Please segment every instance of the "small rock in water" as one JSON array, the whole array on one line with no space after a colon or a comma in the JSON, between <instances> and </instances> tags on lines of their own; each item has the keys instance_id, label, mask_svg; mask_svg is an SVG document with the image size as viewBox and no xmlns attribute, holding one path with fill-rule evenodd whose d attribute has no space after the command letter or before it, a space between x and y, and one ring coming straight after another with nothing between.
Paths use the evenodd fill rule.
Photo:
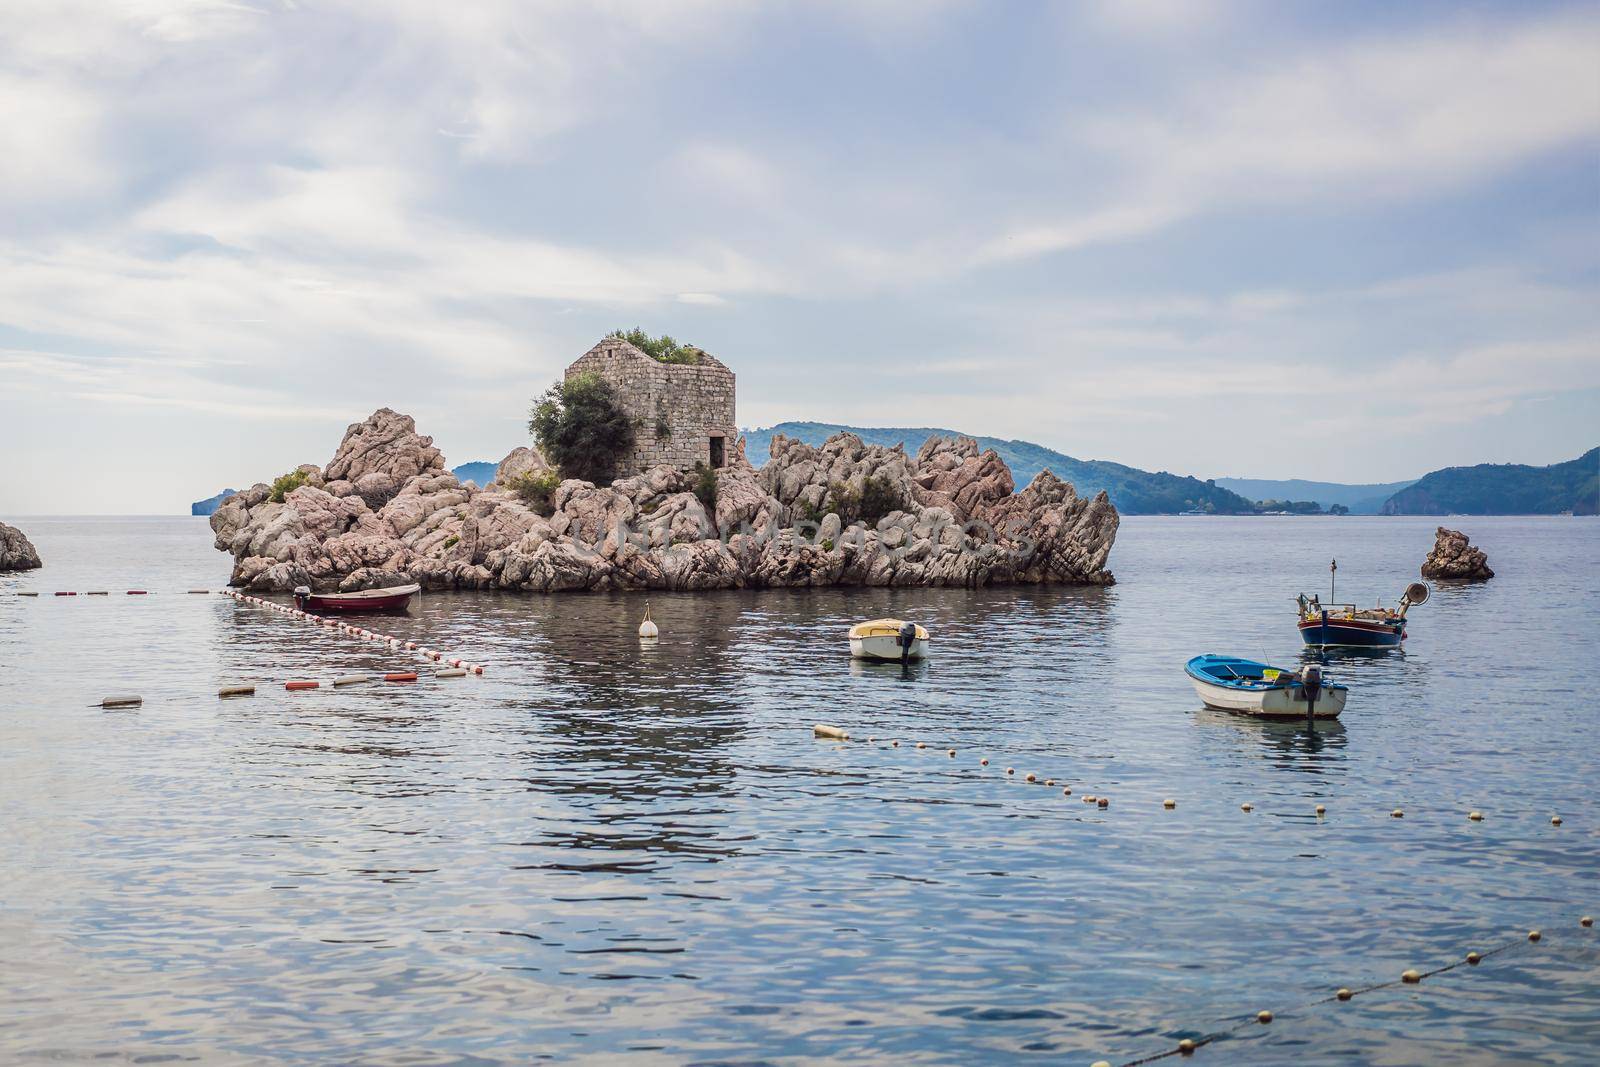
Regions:
<instances>
[{"instance_id":1,"label":"small rock in water","mask_svg":"<svg viewBox=\"0 0 1600 1067\"><path fill-rule=\"evenodd\" d=\"M1436 532L1436 544L1420 568L1422 577L1431 579L1460 580L1485 580L1494 577L1494 571L1488 567L1486 553L1472 546L1464 533L1439 526Z\"/></svg>"}]
</instances>

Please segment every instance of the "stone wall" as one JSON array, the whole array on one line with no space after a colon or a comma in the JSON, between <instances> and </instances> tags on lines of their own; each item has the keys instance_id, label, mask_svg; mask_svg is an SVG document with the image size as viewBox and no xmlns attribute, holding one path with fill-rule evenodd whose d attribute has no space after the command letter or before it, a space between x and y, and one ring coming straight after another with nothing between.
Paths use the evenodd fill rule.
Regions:
<instances>
[{"instance_id":1,"label":"stone wall","mask_svg":"<svg viewBox=\"0 0 1600 1067\"><path fill-rule=\"evenodd\" d=\"M631 472L642 472L658 465L669 465L686 472L698 463L725 467L732 459L737 435L735 415L735 375L712 356L702 353L698 364L668 364L657 361L625 340L607 337L567 368L566 377L584 373L596 373L613 386L623 407L633 419L637 441ZM713 463L711 440L713 436L723 437L722 463Z\"/></svg>"}]
</instances>

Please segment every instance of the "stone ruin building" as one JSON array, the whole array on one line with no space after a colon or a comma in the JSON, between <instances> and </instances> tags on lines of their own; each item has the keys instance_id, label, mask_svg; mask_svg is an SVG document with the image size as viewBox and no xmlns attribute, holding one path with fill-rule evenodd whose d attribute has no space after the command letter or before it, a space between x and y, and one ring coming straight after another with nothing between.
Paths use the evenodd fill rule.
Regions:
<instances>
[{"instance_id":1,"label":"stone ruin building","mask_svg":"<svg viewBox=\"0 0 1600 1067\"><path fill-rule=\"evenodd\" d=\"M668 363L659 361L622 338L606 337L566 369L565 378L592 372L611 384L634 425L636 443L630 471L618 474L640 472L665 463L686 472L699 463L715 468L727 467L738 437L735 418L735 375L728 367L702 350L694 349L695 363Z\"/></svg>"}]
</instances>

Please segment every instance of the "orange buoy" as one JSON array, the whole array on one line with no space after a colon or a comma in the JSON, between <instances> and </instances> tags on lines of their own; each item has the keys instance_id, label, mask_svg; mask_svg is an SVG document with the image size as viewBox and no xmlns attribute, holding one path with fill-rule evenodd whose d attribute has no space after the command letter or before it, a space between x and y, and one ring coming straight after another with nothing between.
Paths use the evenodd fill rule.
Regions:
<instances>
[{"instance_id":1,"label":"orange buoy","mask_svg":"<svg viewBox=\"0 0 1600 1067\"><path fill-rule=\"evenodd\" d=\"M58 597L76 596L77 592L65 591L57 591L54 595Z\"/></svg>"},{"instance_id":2,"label":"orange buoy","mask_svg":"<svg viewBox=\"0 0 1600 1067\"><path fill-rule=\"evenodd\" d=\"M404 642L404 647L408 650L414 650L417 648L416 643L411 641Z\"/></svg>"},{"instance_id":3,"label":"orange buoy","mask_svg":"<svg viewBox=\"0 0 1600 1067\"><path fill-rule=\"evenodd\" d=\"M316 681L290 681L285 683L285 689L290 691L303 690L307 690L319 688L320 683Z\"/></svg>"},{"instance_id":4,"label":"orange buoy","mask_svg":"<svg viewBox=\"0 0 1600 1067\"><path fill-rule=\"evenodd\" d=\"M417 672L411 671L409 672L396 672L385 674L382 679L389 682L405 682L416 681L418 677Z\"/></svg>"},{"instance_id":5,"label":"orange buoy","mask_svg":"<svg viewBox=\"0 0 1600 1067\"><path fill-rule=\"evenodd\" d=\"M472 672L477 675L481 675L484 673L484 669L483 665L473 665Z\"/></svg>"}]
</instances>

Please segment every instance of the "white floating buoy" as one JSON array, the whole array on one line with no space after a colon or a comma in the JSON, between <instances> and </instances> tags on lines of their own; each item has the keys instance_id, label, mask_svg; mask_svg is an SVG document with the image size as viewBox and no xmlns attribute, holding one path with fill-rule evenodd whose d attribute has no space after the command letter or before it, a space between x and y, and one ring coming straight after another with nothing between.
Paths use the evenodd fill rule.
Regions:
<instances>
[{"instance_id":1,"label":"white floating buoy","mask_svg":"<svg viewBox=\"0 0 1600 1067\"><path fill-rule=\"evenodd\" d=\"M823 724L814 724L814 737L833 740L849 740L848 732L834 726Z\"/></svg>"},{"instance_id":2,"label":"white floating buoy","mask_svg":"<svg viewBox=\"0 0 1600 1067\"><path fill-rule=\"evenodd\" d=\"M638 637L647 639L659 637L658 626L651 620L650 608L647 600L643 619L638 629Z\"/></svg>"}]
</instances>

